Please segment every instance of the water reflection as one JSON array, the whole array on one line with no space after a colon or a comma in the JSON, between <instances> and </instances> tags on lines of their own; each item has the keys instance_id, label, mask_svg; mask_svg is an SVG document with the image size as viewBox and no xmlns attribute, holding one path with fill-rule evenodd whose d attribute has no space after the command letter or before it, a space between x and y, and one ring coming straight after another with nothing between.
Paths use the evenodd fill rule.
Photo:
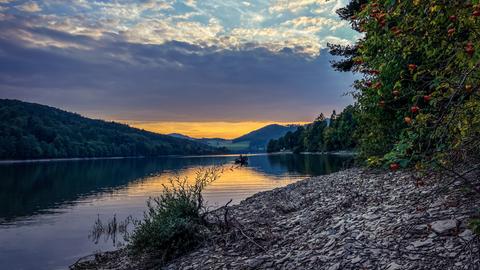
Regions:
<instances>
[{"instance_id":1,"label":"water reflection","mask_svg":"<svg viewBox=\"0 0 480 270\"><path fill-rule=\"evenodd\" d=\"M28 216L52 210L66 204L74 202L80 198L94 193L105 192L124 186L147 175L161 172L168 168L175 169L180 169L181 165L168 159L160 161L137 159L124 159L120 160L99 160L64 162L51 162L31 164L16 164L0 166L0 174L3 178L0 182L0 218L9 221L17 217Z\"/></svg>"},{"instance_id":2,"label":"water reflection","mask_svg":"<svg viewBox=\"0 0 480 270\"><path fill-rule=\"evenodd\" d=\"M111 250L115 248L112 244L101 241L96 245L87 238L95 221L99 216L103 221L115 215L120 221L130 216L140 219L145 209L145 203L149 196L158 196L163 189L162 184L166 183L170 177L176 174L192 178L197 170L205 166L222 165L224 171L220 179L206 188L203 195L210 205L222 205L232 198L235 204L257 192L283 186L308 176L328 173L342 169L351 157L315 155L288 155L261 155L249 156L249 167L238 167L233 165L234 156L157 158L153 159L128 159L9 164L0 164L0 244L0 260L2 269L64 269L78 258L92 253L97 250ZM48 242L48 249L44 248Z\"/></svg>"},{"instance_id":3,"label":"water reflection","mask_svg":"<svg viewBox=\"0 0 480 270\"><path fill-rule=\"evenodd\" d=\"M285 154L280 154L276 155L268 155L269 166L263 167L271 170L264 172L268 173L277 174L285 170L291 173L296 173L302 175L306 175L315 176L332 173L341 169L347 168L353 165L353 160L351 156L326 155L318 154L295 155Z\"/></svg>"},{"instance_id":4,"label":"water reflection","mask_svg":"<svg viewBox=\"0 0 480 270\"><path fill-rule=\"evenodd\" d=\"M92 194L107 193L129 186L127 194L149 193L144 183L145 178L149 178L148 189L153 190L161 189L161 182L159 178L164 179L179 171L190 177L196 169L203 166L229 164L234 160L235 156L217 156L209 157L134 159L94 160L12 164L0 164L0 223L10 222L16 218L51 212ZM351 159L347 157L328 157L324 155L283 155L262 155L250 156L248 167L238 169L234 172L226 172L222 177L221 183L217 183L207 192L218 191L230 184L249 186L258 186L268 178L286 174L305 176L310 175L319 175L332 172L344 167Z\"/></svg>"}]
</instances>

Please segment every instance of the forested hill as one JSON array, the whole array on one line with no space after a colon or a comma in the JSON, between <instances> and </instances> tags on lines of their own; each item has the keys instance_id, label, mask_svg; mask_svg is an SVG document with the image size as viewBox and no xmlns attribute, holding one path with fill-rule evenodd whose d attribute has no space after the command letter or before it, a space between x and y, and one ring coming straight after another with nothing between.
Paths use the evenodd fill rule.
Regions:
<instances>
[{"instance_id":1,"label":"forested hill","mask_svg":"<svg viewBox=\"0 0 480 270\"><path fill-rule=\"evenodd\" d=\"M266 146L269 141L273 139L277 139L283 136L288 132L293 132L300 126L296 125L289 125L285 126L276 124L271 124L256 130L237 138L233 140L234 143L249 142L249 146L250 150L254 151L259 150L264 151L266 150Z\"/></svg>"},{"instance_id":2,"label":"forested hill","mask_svg":"<svg viewBox=\"0 0 480 270\"><path fill-rule=\"evenodd\" d=\"M337 115L334 110L330 119L326 119L322 114L313 122L305 126L299 127L295 132L288 132L282 137L269 141L267 148L267 152L275 152L288 150L296 153L305 152L316 152L329 151L352 150L355 148L358 142L354 135L356 131L358 119L356 119L354 106L350 105L345 108L343 112Z\"/></svg>"},{"instance_id":3,"label":"forested hill","mask_svg":"<svg viewBox=\"0 0 480 270\"><path fill-rule=\"evenodd\" d=\"M175 154L205 154L220 153L219 149L210 147L204 144L197 142L154 133L133 128L123 124L90 119L76 114L47 106L14 100L0 99L0 159L22 159L92 157L135 156L153 156Z\"/></svg>"}]
</instances>

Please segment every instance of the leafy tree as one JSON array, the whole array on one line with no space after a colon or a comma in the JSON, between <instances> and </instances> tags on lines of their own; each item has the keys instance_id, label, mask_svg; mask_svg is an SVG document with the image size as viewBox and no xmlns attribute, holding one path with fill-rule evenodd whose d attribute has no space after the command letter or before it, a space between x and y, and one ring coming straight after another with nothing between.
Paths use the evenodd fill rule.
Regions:
<instances>
[{"instance_id":1,"label":"leafy tree","mask_svg":"<svg viewBox=\"0 0 480 270\"><path fill-rule=\"evenodd\" d=\"M313 123L307 126L306 131L304 138L304 144L306 151L313 152L318 152L324 150L324 141L323 132L327 126L327 122L323 114L320 114Z\"/></svg>"},{"instance_id":2,"label":"leafy tree","mask_svg":"<svg viewBox=\"0 0 480 270\"><path fill-rule=\"evenodd\" d=\"M335 111L331 116L335 115L334 120L330 119L330 126L326 128L323 135L324 137L325 150L329 151L348 150L354 149L356 145L355 132L357 128L357 123L355 116L354 117L355 109L353 105L348 105L340 115L336 116Z\"/></svg>"},{"instance_id":3,"label":"leafy tree","mask_svg":"<svg viewBox=\"0 0 480 270\"><path fill-rule=\"evenodd\" d=\"M354 106L348 106L343 112L337 115L334 110L330 119L326 119L322 113L314 122L303 127L299 127L295 132L289 132L284 136L276 140L269 141L267 149L268 152L275 152L285 150L293 151L294 153L298 153L306 151L311 152L350 150L354 149L356 145L356 140L353 135L357 127L357 123L356 119ZM330 121L330 125L326 124Z\"/></svg>"},{"instance_id":4,"label":"leafy tree","mask_svg":"<svg viewBox=\"0 0 480 270\"><path fill-rule=\"evenodd\" d=\"M363 78L355 83L356 92L354 94L358 109L358 122L359 148L361 156L371 162L406 166L415 164L421 168L426 161L443 164L452 160L478 159L480 148L478 137L480 130L480 103L479 99L480 63L480 6L478 0L466 1L455 0L415 1L378 0L374 1L355 1L350 2L348 6L337 12L341 18L350 22L353 29L363 33L363 38L353 45L346 47L331 45L332 54L344 56L344 60L333 63L333 67L342 71L353 71L363 73Z\"/></svg>"}]
</instances>

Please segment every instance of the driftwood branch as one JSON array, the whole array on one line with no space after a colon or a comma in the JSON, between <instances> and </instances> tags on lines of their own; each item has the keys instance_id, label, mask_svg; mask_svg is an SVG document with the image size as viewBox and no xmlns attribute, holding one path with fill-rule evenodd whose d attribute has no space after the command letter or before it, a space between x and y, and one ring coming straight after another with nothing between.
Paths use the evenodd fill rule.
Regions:
<instances>
[{"instance_id":1,"label":"driftwood branch","mask_svg":"<svg viewBox=\"0 0 480 270\"><path fill-rule=\"evenodd\" d=\"M224 209L225 209L224 214L224 223L226 227L229 227L228 214L228 210L229 210L228 206L232 201L232 199L231 199L225 204Z\"/></svg>"},{"instance_id":2,"label":"driftwood branch","mask_svg":"<svg viewBox=\"0 0 480 270\"><path fill-rule=\"evenodd\" d=\"M234 227L250 242L265 252L267 251L267 250L253 239L250 237L242 230L241 225L235 218L236 223L239 225L232 223L233 227Z\"/></svg>"}]
</instances>

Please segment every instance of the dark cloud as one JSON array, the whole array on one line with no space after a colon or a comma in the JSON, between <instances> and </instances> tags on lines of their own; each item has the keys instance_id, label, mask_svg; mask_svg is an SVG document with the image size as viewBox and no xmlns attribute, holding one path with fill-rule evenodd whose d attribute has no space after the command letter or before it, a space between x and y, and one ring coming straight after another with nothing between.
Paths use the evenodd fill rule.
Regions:
<instances>
[{"instance_id":1,"label":"dark cloud","mask_svg":"<svg viewBox=\"0 0 480 270\"><path fill-rule=\"evenodd\" d=\"M326 50L313 59L286 49L278 53L274 53L264 48L253 47L234 50L225 50L214 47L204 48L183 42L170 42L159 45L137 44L125 42L120 36L112 35L98 40L84 36L72 35L50 29L30 27L0 21L0 98L14 98L42 103L96 116L132 120L210 121L217 120L237 121L242 120L268 120L283 121L306 120L313 118L317 113L338 109L351 102L350 98L341 95L349 89L353 75L332 71L329 65L331 57ZM37 43L26 40L27 36L37 39Z\"/></svg>"}]
</instances>

